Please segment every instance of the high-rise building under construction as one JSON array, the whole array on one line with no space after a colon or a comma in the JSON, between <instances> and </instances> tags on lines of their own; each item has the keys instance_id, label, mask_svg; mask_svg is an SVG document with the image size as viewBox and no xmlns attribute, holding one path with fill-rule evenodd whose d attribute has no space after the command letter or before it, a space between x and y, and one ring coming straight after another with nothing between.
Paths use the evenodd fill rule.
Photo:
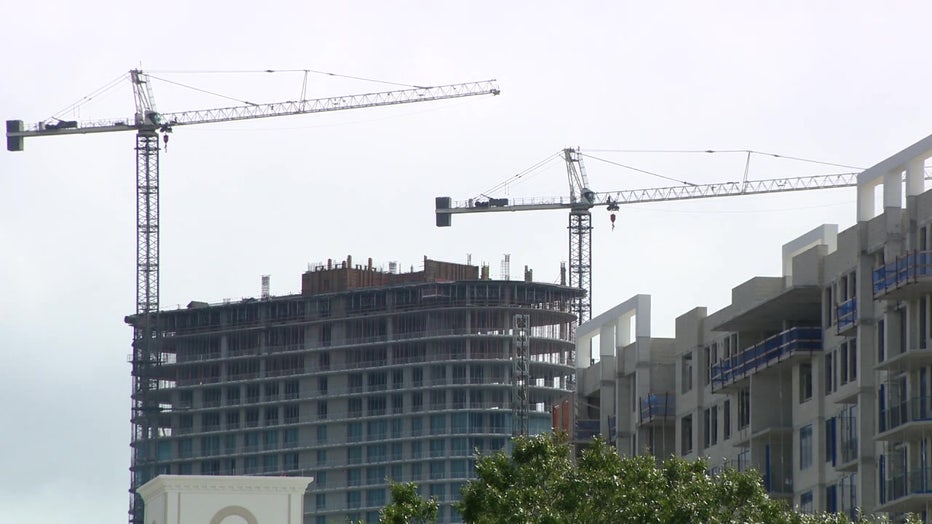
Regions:
<instances>
[{"instance_id":1,"label":"high-rise building under construction","mask_svg":"<svg viewBox=\"0 0 932 524\"><path fill-rule=\"evenodd\" d=\"M305 498L305 523L345 522L347 518L377 521L377 511L388 502L388 480L417 482L423 495L441 500L440 523L459 520L450 503L458 498L461 486L474 475L474 454L506 448L514 431L542 432L551 428L550 407L569 397L574 387L573 303L583 292L567 286L533 282L527 270L523 280L490 280L487 267L424 260L423 269L406 273L354 264L348 260L314 267L302 276L302 293L271 298L264 289L260 298L214 304L191 302L186 308L158 313L158 359L145 373L152 384L145 404L159 407L142 414L149 419L133 423L155 430L135 443L134 482L140 485L156 474L224 474L299 475L315 477ZM520 347L527 347L524 370L520 368ZM130 316L127 323L142 322L142 317Z\"/></svg>"}]
</instances>

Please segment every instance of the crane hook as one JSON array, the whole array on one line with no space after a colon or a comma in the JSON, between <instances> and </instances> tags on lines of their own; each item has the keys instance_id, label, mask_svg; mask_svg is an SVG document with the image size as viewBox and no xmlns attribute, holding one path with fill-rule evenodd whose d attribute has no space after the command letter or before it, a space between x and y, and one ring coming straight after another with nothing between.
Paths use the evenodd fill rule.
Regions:
<instances>
[{"instance_id":1,"label":"crane hook","mask_svg":"<svg viewBox=\"0 0 932 524\"><path fill-rule=\"evenodd\" d=\"M168 148L169 137L168 133L163 133L163 142L165 151L167 152Z\"/></svg>"},{"instance_id":2,"label":"crane hook","mask_svg":"<svg viewBox=\"0 0 932 524\"><path fill-rule=\"evenodd\" d=\"M607 199L607 209L610 213L610 219L613 231L615 228L616 214L615 212L619 211L619 207L616 201L613 201L610 196Z\"/></svg>"}]
</instances>

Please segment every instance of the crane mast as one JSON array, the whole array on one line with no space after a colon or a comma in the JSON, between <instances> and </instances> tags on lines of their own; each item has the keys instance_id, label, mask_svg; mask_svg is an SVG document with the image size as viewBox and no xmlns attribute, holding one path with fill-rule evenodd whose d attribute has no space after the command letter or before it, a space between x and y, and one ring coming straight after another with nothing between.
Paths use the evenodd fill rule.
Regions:
<instances>
[{"instance_id":1,"label":"crane mast","mask_svg":"<svg viewBox=\"0 0 932 524\"><path fill-rule=\"evenodd\" d=\"M264 104L256 104L172 113L159 113L156 107L149 76L139 69L129 71L136 111L132 118L82 122L61 120L40 122L27 128L22 120L7 120L6 125L8 151L24 151L24 138L31 137L128 131L136 131L136 303L131 360L133 379L132 408L132 454L129 519L131 523L143 523L142 503L135 489L157 475L158 443L163 428L161 408L156 394L159 389L159 367L163 359L158 322L159 300L159 176L160 132L166 144L172 128L179 126L326 112L431 101L489 94L500 95L496 82L492 80L362 94Z\"/></svg>"},{"instance_id":2,"label":"crane mast","mask_svg":"<svg viewBox=\"0 0 932 524\"><path fill-rule=\"evenodd\" d=\"M591 211L593 207L604 207L612 213L619 210L619 205L680 200L850 187L857 185L857 173L851 173L759 180L747 180L714 184L689 184L678 186L639 189L597 193L590 189L581 153L578 149L565 148L563 152L569 187L569 197L499 199L454 201L449 197L436 197L435 202L435 217L437 227L450 227L453 214L489 213L562 209L569 211L569 285L586 292L571 305L577 325L590 319L592 306ZM531 380L529 366L531 354L529 342L522 344L516 338L512 355L514 371L512 375L513 396L512 411L516 434L526 434L530 400L525 385ZM575 363L575 349L570 359ZM516 317L515 333L519 333Z\"/></svg>"}]
</instances>

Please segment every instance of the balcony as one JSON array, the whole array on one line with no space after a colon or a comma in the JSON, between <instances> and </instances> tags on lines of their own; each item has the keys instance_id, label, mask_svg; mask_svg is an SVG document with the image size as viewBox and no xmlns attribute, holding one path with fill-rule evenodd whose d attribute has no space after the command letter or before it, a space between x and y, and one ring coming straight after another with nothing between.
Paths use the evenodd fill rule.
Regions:
<instances>
[{"instance_id":1,"label":"balcony","mask_svg":"<svg viewBox=\"0 0 932 524\"><path fill-rule=\"evenodd\" d=\"M857 325L857 298L852 298L838 305L836 309L837 326L837 334L841 335L856 327Z\"/></svg>"},{"instance_id":2,"label":"balcony","mask_svg":"<svg viewBox=\"0 0 932 524\"><path fill-rule=\"evenodd\" d=\"M887 478L881 479L882 484L881 493L883 500L879 510L887 512L915 512L922 511L932 500L932 467L920 465L915 469L906 473L895 474Z\"/></svg>"},{"instance_id":3,"label":"balcony","mask_svg":"<svg viewBox=\"0 0 932 524\"><path fill-rule=\"evenodd\" d=\"M665 393L661 394L651 394L644 398L640 398L639 405L639 420L641 425L650 425L674 420L675 414L675 396L670 393Z\"/></svg>"},{"instance_id":4,"label":"balcony","mask_svg":"<svg viewBox=\"0 0 932 524\"><path fill-rule=\"evenodd\" d=\"M873 270L872 277L874 298L878 298L898 300L914 298L932 291L932 251L916 251L897 258L893 261Z\"/></svg>"},{"instance_id":5,"label":"balcony","mask_svg":"<svg viewBox=\"0 0 932 524\"><path fill-rule=\"evenodd\" d=\"M794 327L770 337L759 343L745 349L727 359L722 359L711 367L711 375L712 390L717 391L754 373L797 354L808 353L822 350L822 329L817 327Z\"/></svg>"},{"instance_id":6,"label":"balcony","mask_svg":"<svg viewBox=\"0 0 932 524\"><path fill-rule=\"evenodd\" d=\"M910 398L905 401L894 403L880 410L878 440L905 440L927 434L932 428L932 397L928 396Z\"/></svg>"}]
</instances>

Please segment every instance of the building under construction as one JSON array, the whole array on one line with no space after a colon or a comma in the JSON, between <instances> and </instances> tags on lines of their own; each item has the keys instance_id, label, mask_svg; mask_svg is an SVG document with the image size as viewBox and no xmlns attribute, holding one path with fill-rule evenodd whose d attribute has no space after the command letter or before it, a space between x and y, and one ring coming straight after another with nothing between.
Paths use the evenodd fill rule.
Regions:
<instances>
[{"instance_id":1,"label":"building under construction","mask_svg":"<svg viewBox=\"0 0 932 524\"><path fill-rule=\"evenodd\" d=\"M474 475L474 454L506 448L512 434L544 432L552 427L549 407L569 397L574 389L573 303L584 292L568 286L533 282L529 270L522 281L490 280L488 268L425 259L423 269L406 273L353 264L352 259L316 267L303 274L301 294L219 303L191 302L186 309L160 312L157 317L158 358L142 378L150 382L143 404L153 406L133 422L143 437L134 443L134 484L139 485L158 474L245 474L314 476L305 501L306 523L345 522L347 518L377 521L377 513L388 501L388 480L419 483L422 494L441 500L440 522L456 522L458 517L451 507L464 483ZM141 315L126 318L134 328Z\"/></svg>"}]
</instances>

